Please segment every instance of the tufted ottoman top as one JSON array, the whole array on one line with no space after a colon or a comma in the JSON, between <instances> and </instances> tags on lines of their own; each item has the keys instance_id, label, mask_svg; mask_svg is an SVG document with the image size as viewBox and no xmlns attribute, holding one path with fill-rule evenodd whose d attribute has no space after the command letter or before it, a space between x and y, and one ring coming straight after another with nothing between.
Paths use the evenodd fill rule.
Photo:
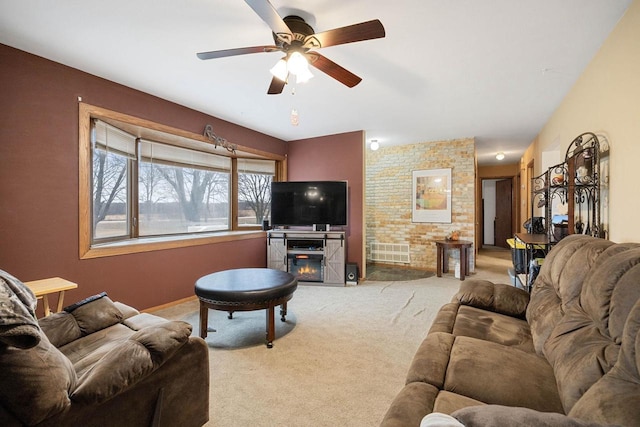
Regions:
<instances>
[{"instance_id":1,"label":"tufted ottoman top","mask_svg":"<svg viewBox=\"0 0 640 427\"><path fill-rule=\"evenodd\" d=\"M297 279L288 272L264 268L244 268L221 271L204 276L195 282L195 294L201 299L220 302L247 302L258 303L281 298L292 294L297 288Z\"/></svg>"}]
</instances>

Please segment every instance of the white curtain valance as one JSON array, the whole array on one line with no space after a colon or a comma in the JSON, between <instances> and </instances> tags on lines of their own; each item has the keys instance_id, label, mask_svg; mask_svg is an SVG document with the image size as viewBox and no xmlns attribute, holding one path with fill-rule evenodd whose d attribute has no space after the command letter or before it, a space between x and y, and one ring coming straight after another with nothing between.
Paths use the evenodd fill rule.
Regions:
<instances>
[{"instance_id":1,"label":"white curtain valance","mask_svg":"<svg viewBox=\"0 0 640 427\"><path fill-rule=\"evenodd\" d=\"M260 174L275 175L275 161L271 160L251 159L237 159L237 166L238 172L243 173L253 173Z\"/></svg>"},{"instance_id":2,"label":"white curtain valance","mask_svg":"<svg viewBox=\"0 0 640 427\"><path fill-rule=\"evenodd\" d=\"M142 159L147 161L174 164L180 164L186 166L198 167L228 171L231 169L231 158L170 145L166 144L143 140L139 140L140 144L140 155Z\"/></svg>"}]
</instances>

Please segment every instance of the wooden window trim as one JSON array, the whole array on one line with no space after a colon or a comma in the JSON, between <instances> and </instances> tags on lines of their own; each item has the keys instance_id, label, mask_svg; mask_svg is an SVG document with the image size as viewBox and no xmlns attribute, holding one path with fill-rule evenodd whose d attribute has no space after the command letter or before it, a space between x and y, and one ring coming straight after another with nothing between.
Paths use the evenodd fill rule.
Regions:
<instances>
[{"instance_id":1,"label":"wooden window trim","mask_svg":"<svg viewBox=\"0 0 640 427\"><path fill-rule=\"evenodd\" d=\"M91 206L92 200L91 175L91 119L95 118L108 122L115 122L126 125L130 128L137 129L156 134L161 133L172 139L166 143L189 148L195 148L208 152L234 158L240 157L259 158L277 161L277 170L286 170L286 157L239 145L235 155L222 148L218 149L206 137L197 134L88 104L79 101L79 259L88 259L193 246L266 237L266 233L259 229L247 229L190 235L135 238L122 241L95 244L91 244Z\"/></svg>"}]
</instances>

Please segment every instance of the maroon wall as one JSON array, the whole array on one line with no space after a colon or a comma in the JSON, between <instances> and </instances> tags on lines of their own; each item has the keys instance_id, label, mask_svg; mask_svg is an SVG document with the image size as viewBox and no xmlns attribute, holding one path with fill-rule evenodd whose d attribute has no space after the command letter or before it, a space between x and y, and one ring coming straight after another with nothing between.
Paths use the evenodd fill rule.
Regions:
<instances>
[{"instance_id":1,"label":"maroon wall","mask_svg":"<svg viewBox=\"0 0 640 427\"><path fill-rule=\"evenodd\" d=\"M364 135L363 131L352 132L289 142L288 167L288 179L292 181L315 180L348 180L349 207L349 224L347 228L347 261L357 263L362 271L363 247L362 243L364 186L363 178L364 174L363 163Z\"/></svg>"},{"instance_id":2,"label":"maroon wall","mask_svg":"<svg viewBox=\"0 0 640 427\"><path fill-rule=\"evenodd\" d=\"M85 260L80 260L78 254L78 95L87 103L200 134L207 124L212 124L217 134L242 145L281 155L287 154L287 144L282 141L158 98L0 44L0 104L2 113L0 119L0 268L26 281L59 276L78 283L79 289L68 292L65 302L72 302L105 290L110 297L142 309L163 304L193 295L194 280L206 273L234 267L257 267L266 265L265 237L240 241Z\"/></svg>"}]
</instances>

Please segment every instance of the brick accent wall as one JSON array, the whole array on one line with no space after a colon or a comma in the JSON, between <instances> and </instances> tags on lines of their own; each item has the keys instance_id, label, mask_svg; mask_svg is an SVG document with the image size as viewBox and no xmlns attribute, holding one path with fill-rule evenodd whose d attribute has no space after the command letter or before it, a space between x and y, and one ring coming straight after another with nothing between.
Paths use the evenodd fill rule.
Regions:
<instances>
[{"instance_id":1,"label":"brick accent wall","mask_svg":"<svg viewBox=\"0 0 640 427\"><path fill-rule=\"evenodd\" d=\"M461 239L474 241L475 235L474 223L475 215L475 142L473 138L413 144L399 146L383 147L376 151L366 149L366 191L365 204L366 226L367 260L370 260L370 242L391 243L408 243L410 247L410 266L436 271L436 247L432 240L442 239L452 231L457 230L461 232ZM452 223L412 223L412 174L414 170L452 168ZM457 251L450 251L450 272L454 271L455 263L459 261ZM471 252L471 269L473 272L475 258Z\"/></svg>"}]
</instances>

